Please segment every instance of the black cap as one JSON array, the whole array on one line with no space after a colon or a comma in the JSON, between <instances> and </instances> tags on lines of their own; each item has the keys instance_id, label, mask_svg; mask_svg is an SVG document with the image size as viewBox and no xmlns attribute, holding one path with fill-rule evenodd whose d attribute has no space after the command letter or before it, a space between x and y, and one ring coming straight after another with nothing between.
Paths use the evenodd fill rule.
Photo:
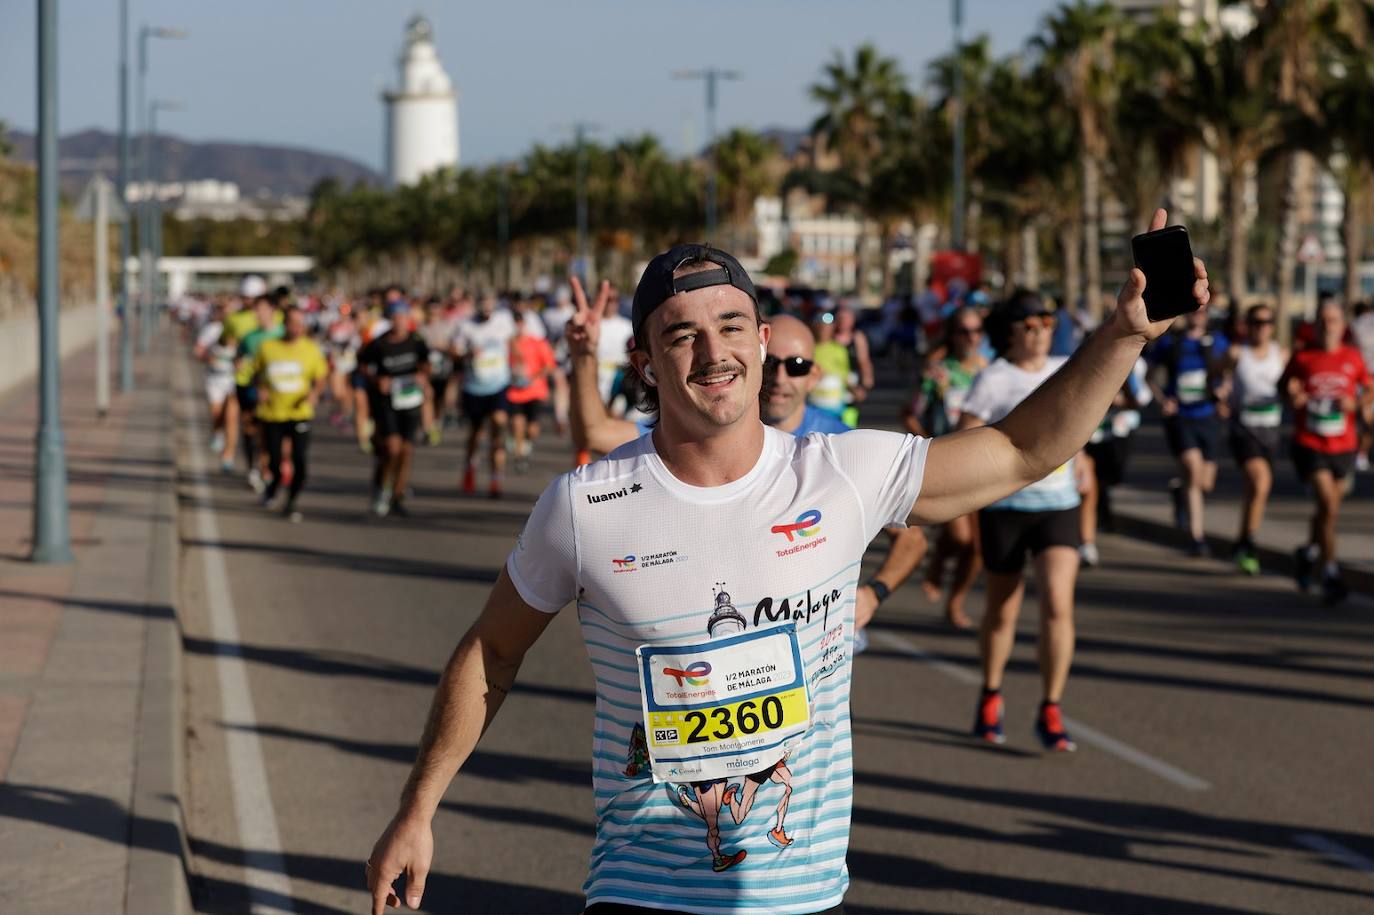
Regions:
<instances>
[{"instance_id":1,"label":"black cap","mask_svg":"<svg viewBox=\"0 0 1374 915\"><path fill-rule=\"evenodd\" d=\"M635 338L641 338L641 329L651 313L666 300L679 293L719 285L728 285L745 292L757 305L757 294L750 277L735 257L728 253L704 244L679 244L653 258L646 267L634 294L631 319ZM718 265L717 269L709 269L674 278L674 273L685 264L695 261L705 261Z\"/></svg>"},{"instance_id":2,"label":"black cap","mask_svg":"<svg viewBox=\"0 0 1374 915\"><path fill-rule=\"evenodd\" d=\"M997 309L1000 317L1006 322L1008 326L1027 317L1053 314L1051 310L1040 296L1033 292L1023 290L1015 293Z\"/></svg>"}]
</instances>

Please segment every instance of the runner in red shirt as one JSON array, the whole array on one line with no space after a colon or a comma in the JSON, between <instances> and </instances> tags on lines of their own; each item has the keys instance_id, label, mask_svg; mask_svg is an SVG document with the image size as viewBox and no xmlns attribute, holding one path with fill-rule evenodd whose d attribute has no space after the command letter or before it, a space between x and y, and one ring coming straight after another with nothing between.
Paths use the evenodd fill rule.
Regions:
<instances>
[{"instance_id":1,"label":"runner in red shirt","mask_svg":"<svg viewBox=\"0 0 1374 915\"><path fill-rule=\"evenodd\" d=\"M539 321L538 317L529 313L525 307L518 307L512 311L517 335L511 340L511 367L512 383L507 392L511 407L512 431L515 443L515 470L522 473L527 468L533 440L539 437L539 417L550 396L549 377L558 366L551 346L545 337L531 332L531 323Z\"/></svg>"},{"instance_id":2,"label":"runner in red shirt","mask_svg":"<svg viewBox=\"0 0 1374 915\"><path fill-rule=\"evenodd\" d=\"M1319 306L1315 326L1318 345L1293 353L1280 384L1296 414L1292 457L1299 476L1312 487L1316 502L1308 543L1294 552L1297 584L1304 592L1310 585L1314 562L1321 556L1323 601L1329 605L1341 602L1347 594L1336 560L1336 524L1344 489L1341 481L1352 473L1357 445L1355 412L1374 398L1370 374L1358 350L1344 341L1348 325L1341 305L1333 300Z\"/></svg>"}]
</instances>

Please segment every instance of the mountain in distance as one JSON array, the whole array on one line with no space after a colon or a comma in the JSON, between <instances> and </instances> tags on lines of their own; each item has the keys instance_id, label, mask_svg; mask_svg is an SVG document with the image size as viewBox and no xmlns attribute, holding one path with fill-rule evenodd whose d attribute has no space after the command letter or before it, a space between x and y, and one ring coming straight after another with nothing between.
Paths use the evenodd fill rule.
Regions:
<instances>
[{"instance_id":1,"label":"mountain in distance","mask_svg":"<svg viewBox=\"0 0 1374 915\"><path fill-rule=\"evenodd\" d=\"M366 166L341 156L298 148L218 141L190 142L160 133L154 141L155 162L162 182L209 179L233 182L239 186L241 196L306 196L321 179L334 177L347 187L357 182L381 184L381 176ZM118 171L118 134L90 129L59 138L63 193L71 197L79 193L94 172L101 171L113 179ZM18 161L34 162L35 135L14 131L9 133ZM134 136L131 143L131 182L141 178L137 165L141 137Z\"/></svg>"}]
</instances>

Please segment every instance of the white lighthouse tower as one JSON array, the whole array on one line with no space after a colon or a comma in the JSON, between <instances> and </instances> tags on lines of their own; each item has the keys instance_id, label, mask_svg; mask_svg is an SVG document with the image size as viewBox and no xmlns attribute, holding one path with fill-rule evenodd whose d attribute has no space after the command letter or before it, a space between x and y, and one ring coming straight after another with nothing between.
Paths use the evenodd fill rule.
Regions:
<instances>
[{"instance_id":1,"label":"white lighthouse tower","mask_svg":"<svg viewBox=\"0 0 1374 915\"><path fill-rule=\"evenodd\" d=\"M431 24L418 13L408 23L404 48L399 60L400 88L383 94L387 109L387 176L393 186L415 183L424 175L444 166L457 166L459 157L457 95L437 56Z\"/></svg>"}]
</instances>

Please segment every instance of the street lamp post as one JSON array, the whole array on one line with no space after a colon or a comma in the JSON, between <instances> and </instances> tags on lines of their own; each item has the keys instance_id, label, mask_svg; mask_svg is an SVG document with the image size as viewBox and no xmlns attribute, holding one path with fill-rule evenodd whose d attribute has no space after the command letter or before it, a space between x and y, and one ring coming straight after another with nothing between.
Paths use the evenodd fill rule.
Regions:
<instances>
[{"instance_id":1,"label":"street lamp post","mask_svg":"<svg viewBox=\"0 0 1374 915\"><path fill-rule=\"evenodd\" d=\"M966 241L964 224L965 220L965 113L964 80L962 60L963 28L963 0L952 0L952 8L954 43L954 86L955 118L953 144L953 195L951 227L951 240L954 250L964 250Z\"/></svg>"},{"instance_id":2,"label":"street lamp post","mask_svg":"<svg viewBox=\"0 0 1374 915\"><path fill-rule=\"evenodd\" d=\"M153 268L150 275L153 281L151 287L156 297L158 272L157 266L162 256L162 207L160 196L154 193L149 197L148 206L151 213L149 220L149 234ZM157 111L178 111L184 109L184 104L178 100L155 100L149 105L148 122L153 138L157 137ZM155 150L150 150L150 161L149 170L152 176L152 187L159 187L161 178L161 167ZM154 321L149 321L150 331Z\"/></svg>"},{"instance_id":3,"label":"street lamp post","mask_svg":"<svg viewBox=\"0 0 1374 915\"><path fill-rule=\"evenodd\" d=\"M120 391L127 394L133 392L133 307L128 262L132 252L133 226L131 219L125 218L121 226L120 258L119 262L121 323L120 344ZM128 118L128 0L120 0L119 123L120 127L117 199L121 206L127 205L127 194L130 166L130 138Z\"/></svg>"},{"instance_id":4,"label":"street lamp post","mask_svg":"<svg viewBox=\"0 0 1374 915\"><path fill-rule=\"evenodd\" d=\"M577 268L570 273L579 274L584 285L589 283L591 273L590 269L588 247L589 242L587 184L586 135L599 129L599 125L583 121L577 121L572 126L575 141L576 159L576 216L578 263Z\"/></svg>"},{"instance_id":5,"label":"street lamp post","mask_svg":"<svg viewBox=\"0 0 1374 915\"><path fill-rule=\"evenodd\" d=\"M57 154L58 129L57 108L57 0L38 0L37 98L38 114L38 224L39 240L38 285L39 337L39 423L36 442L34 522L32 561L39 563L69 562L73 559L69 536L65 448L60 411L58 288L58 192L59 176Z\"/></svg>"},{"instance_id":6,"label":"street lamp post","mask_svg":"<svg viewBox=\"0 0 1374 915\"><path fill-rule=\"evenodd\" d=\"M673 79L701 79L705 81L707 124L707 171L706 214L706 232L708 242L714 238L717 224L717 210L716 149L715 151L716 128L717 80L739 80L741 76L740 72L712 67L704 70L691 70L677 71L673 73Z\"/></svg>"},{"instance_id":7,"label":"street lamp post","mask_svg":"<svg viewBox=\"0 0 1374 915\"><path fill-rule=\"evenodd\" d=\"M148 62L148 38L181 39L187 37L187 32L174 28L152 27L145 25L140 29L139 54L139 72L137 109L143 121L141 166L143 189L139 243L142 296L138 348L140 353L146 353L150 341L155 284L152 248L152 199L154 195L150 182L151 139L149 135L149 123L146 105L146 89Z\"/></svg>"}]
</instances>

